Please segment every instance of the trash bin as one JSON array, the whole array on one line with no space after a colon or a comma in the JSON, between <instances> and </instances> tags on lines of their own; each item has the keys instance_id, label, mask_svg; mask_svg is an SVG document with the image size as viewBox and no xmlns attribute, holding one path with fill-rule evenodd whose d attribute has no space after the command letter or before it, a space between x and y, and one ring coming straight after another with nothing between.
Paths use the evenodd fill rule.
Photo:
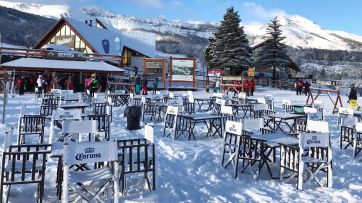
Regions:
<instances>
[{"instance_id":1,"label":"trash bin","mask_svg":"<svg viewBox=\"0 0 362 203\"><path fill-rule=\"evenodd\" d=\"M140 106L128 106L130 107L126 107L124 113L124 117L127 117L127 129L130 130L136 130L140 129L140 122L142 111Z\"/></svg>"}]
</instances>

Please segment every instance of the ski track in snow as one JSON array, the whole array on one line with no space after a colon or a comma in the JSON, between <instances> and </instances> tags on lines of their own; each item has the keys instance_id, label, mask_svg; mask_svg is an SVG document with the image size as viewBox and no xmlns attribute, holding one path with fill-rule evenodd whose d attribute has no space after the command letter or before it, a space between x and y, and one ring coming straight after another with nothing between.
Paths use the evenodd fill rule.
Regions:
<instances>
[{"instance_id":1,"label":"ski track in snow","mask_svg":"<svg viewBox=\"0 0 362 203\"><path fill-rule=\"evenodd\" d=\"M159 121L155 123L156 165L156 190L151 192L145 189L140 190L135 187L143 184L136 180L129 181L137 186L129 185L130 194L125 197L120 197L121 202L245 202L361 202L362 192L362 162L358 162L352 158L352 149L339 150L339 131L337 127L337 115L331 114L332 104L327 96L319 96L324 101L326 119L330 125L333 154L333 188L322 188L313 183L305 185L303 191L297 191L296 186L296 181L285 183L270 179L265 169L262 170L259 180L254 180L248 169L243 174L238 173L238 178L234 180L231 166L225 169L221 165L221 155L223 143L223 138L209 139L205 137L205 128L201 125L196 127L196 140L187 141L182 137L176 141L169 137L162 137L163 131L163 123ZM10 99L6 115L6 124L0 126L2 134L12 127L17 128L18 118L22 103L27 104L27 114L38 114L40 105L34 101L33 95L16 96ZM126 120L123 116L124 107L115 107L113 111L113 119L111 137L121 139L143 137L143 130L131 131L126 130ZM263 96L267 94L273 94L277 112L281 107L281 100L290 99L304 104L307 96L296 96L294 91L290 91L267 88L258 88L255 96ZM47 163L46 184L44 202L57 202L55 191L56 159L49 159ZM29 202L34 199L35 185L24 185L20 186L12 186L10 202ZM207 95L202 91L197 91L196 96ZM342 94L342 103L346 106L346 97ZM279 173L278 168L271 166L274 173ZM44 131L49 135L49 124ZM4 142L4 136L0 136L0 143ZM16 135L11 140L16 143ZM359 103L362 104L362 99L359 98ZM4 151L1 144L0 151ZM149 122L147 117L144 122Z\"/></svg>"}]
</instances>

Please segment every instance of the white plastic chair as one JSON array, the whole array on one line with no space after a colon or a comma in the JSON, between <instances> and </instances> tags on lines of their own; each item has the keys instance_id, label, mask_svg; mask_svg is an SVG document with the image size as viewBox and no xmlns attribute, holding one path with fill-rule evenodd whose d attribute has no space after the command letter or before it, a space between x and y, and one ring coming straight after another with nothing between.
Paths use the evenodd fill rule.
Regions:
<instances>
[{"instance_id":1,"label":"white plastic chair","mask_svg":"<svg viewBox=\"0 0 362 203\"><path fill-rule=\"evenodd\" d=\"M291 110L291 104L292 104L291 100L282 100L282 104L283 112L290 112Z\"/></svg>"},{"instance_id":2,"label":"white plastic chair","mask_svg":"<svg viewBox=\"0 0 362 203\"><path fill-rule=\"evenodd\" d=\"M339 116L338 120L338 124L339 128L341 124L343 118L349 117L353 117L354 113L354 110L350 108L348 108L340 107L338 110L338 116Z\"/></svg>"},{"instance_id":3,"label":"white plastic chair","mask_svg":"<svg viewBox=\"0 0 362 203\"><path fill-rule=\"evenodd\" d=\"M307 181L314 180L321 186L323 187L323 185L318 176L317 177L318 172L327 172L327 187L332 187L332 152L330 144L330 137L329 133L303 133L300 135L299 146L300 147L299 154L299 161L298 180L297 189L302 190L304 185ZM305 171L308 175L307 180L303 180L303 174Z\"/></svg>"},{"instance_id":4,"label":"white plastic chair","mask_svg":"<svg viewBox=\"0 0 362 203\"><path fill-rule=\"evenodd\" d=\"M63 178L63 188L62 203L68 203L69 199L69 186L78 196L74 202L84 199L88 202L97 202L95 201L105 202L101 199L104 191L108 189L107 201L112 198L114 203L118 203L119 181L118 147L116 142L113 141L109 142L71 142L65 144L63 153L64 155ZM69 168L72 165L77 165L97 163L100 162L109 162L105 166L101 168L82 171L70 171ZM100 187L100 188L93 186L94 182L104 181ZM111 188L113 188L113 198L111 197Z\"/></svg>"},{"instance_id":5,"label":"white plastic chair","mask_svg":"<svg viewBox=\"0 0 362 203\"><path fill-rule=\"evenodd\" d=\"M51 118L50 127L49 144L53 144L53 139L55 132L55 126L56 122L60 122L66 120L74 120L74 121L78 120L82 120L82 113L81 109L73 109L65 110L60 109L53 111L53 113Z\"/></svg>"},{"instance_id":6,"label":"white plastic chair","mask_svg":"<svg viewBox=\"0 0 362 203\"><path fill-rule=\"evenodd\" d=\"M355 159L362 150L362 123L357 123L356 126L356 134L353 139L353 156ZM358 161L362 159L362 157L361 156L358 160Z\"/></svg>"},{"instance_id":7,"label":"white plastic chair","mask_svg":"<svg viewBox=\"0 0 362 203\"><path fill-rule=\"evenodd\" d=\"M88 135L88 141L92 141L100 139L98 136L99 134L97 126L97 121L95 120L89 120L73 121L65 120L63 123L61 138L66 139L67 137L71 139L72 140L76 140L80 143L83 139L84 134Z\"/></svg>"},{"instance_id":8,"label":"white plastic chair","mask_svg":"<svg viewBox=\"0 0 362 203\"><path fill-rule=\"evenodd\" d=\"M266 104L266 99L264 98L257 98L257 102L260 104Z\"/></svg>"},{"instance_id":9,"label":"white plastic chair","mask_svg":"<svg viewBox=\"0 0 362 203\"><path fill-rule=\"evenodd\" d=\"M168 136L172 135L173 139L175 139L175 131L177 119L177 117L179 113L179 107L173 106L167 106L167 108L165 116L164 124L163 137L165 136L166 130L166 129L170 129L169 132Z\"/></svg>"}]
</instances>

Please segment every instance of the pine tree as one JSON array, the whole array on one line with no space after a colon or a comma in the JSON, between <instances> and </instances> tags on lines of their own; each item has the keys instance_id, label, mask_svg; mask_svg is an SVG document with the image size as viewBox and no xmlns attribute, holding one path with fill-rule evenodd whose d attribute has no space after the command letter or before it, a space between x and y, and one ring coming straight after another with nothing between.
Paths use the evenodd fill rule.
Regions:
<instances>
[{"instance_id":1,"label":"pine tree","mask_svg":"<svg viewBox=\"0 0 362 203\"><path fill-rule=\"evenodd\" d=\"M204 51L204 56L205 60L212 69L213 66L213 62L212 64L214 53L213 55L213 50L215 46L215 39L212 37L211 36L208 40L208 46Z\"/></svg>"},{"instance_id":2,"label":"pine tree","mask_svg":"<svg viewBox=\"0 0 362 203\"><path fill-rule=\"evenodd\" d=\"M281 42L286 38L282 36L282 32L280 28L281 26L278 21L276 16L268 25L266 32L268 38L265 45L261 49L261 50L258 54L257 58L256 65L260 67L273 67L273 80L277 79L276 78L276 73L277 69L286 75L287 75L288 66L290 62L286 52L286 46Z\"/></svg>"},{"instance_id":3,"label":"pine tree","mask_svg":"<svg viewBox=\"0 0 362 203\"><path fill-rule=\"evenodd\" d=\"M250 67L253 63L252 58L252 51L250 47L249 42L243 29L240 25L241 20L237 12L232 8L229 8L224 16L224 19L214 35L214 42L209 44L209 48L211 48L212 58L210 62L214 67L227 68L231 68L231 75L240 75L243 69Z\"/></svg>"}]
</instances>

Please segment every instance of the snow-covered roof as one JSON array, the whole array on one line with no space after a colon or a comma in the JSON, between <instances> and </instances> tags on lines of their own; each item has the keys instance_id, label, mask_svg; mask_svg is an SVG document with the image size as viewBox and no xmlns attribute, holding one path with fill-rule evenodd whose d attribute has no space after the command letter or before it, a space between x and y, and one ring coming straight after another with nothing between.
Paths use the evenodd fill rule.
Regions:
<instances>
[{"instance_id":1,"label":"snow-covered roof","mask_svg":"<svg viewBox=\"0 0 362 203\"><path fill-rule=\"evenodd\" d=\"M71 71L95 72L123 72L124 70L115 66L106 63L102 61L79 61L57 60L44 59L32 58L22 58L2 64L1 67L6 69L27 70L37 70L64 71L68 72Z\"/></svg>"},{"instance_id":2,"label":"snow-covered roof","mask_svg":"<svg viewBox=\"0 0 362 203\"><path fill-rule=\"evenodd\" d=\"M109 41L109 54L114 55L119 55L125 46L131 49L149 57L155 57L156 53L156 48L140 41L133 39L122 34L122 33L106 29L99 28L95 26L90 26L83 22L81 22L68 18L63 18L75 29L79 32L79 34L83 36L98 53L102 54L106 54L103 47L102 42L104 39ZM117 37L119 38L121 43L120 50L117 49L116 44L118 42L115 42Z\"/></svg>"}]
</instances>

